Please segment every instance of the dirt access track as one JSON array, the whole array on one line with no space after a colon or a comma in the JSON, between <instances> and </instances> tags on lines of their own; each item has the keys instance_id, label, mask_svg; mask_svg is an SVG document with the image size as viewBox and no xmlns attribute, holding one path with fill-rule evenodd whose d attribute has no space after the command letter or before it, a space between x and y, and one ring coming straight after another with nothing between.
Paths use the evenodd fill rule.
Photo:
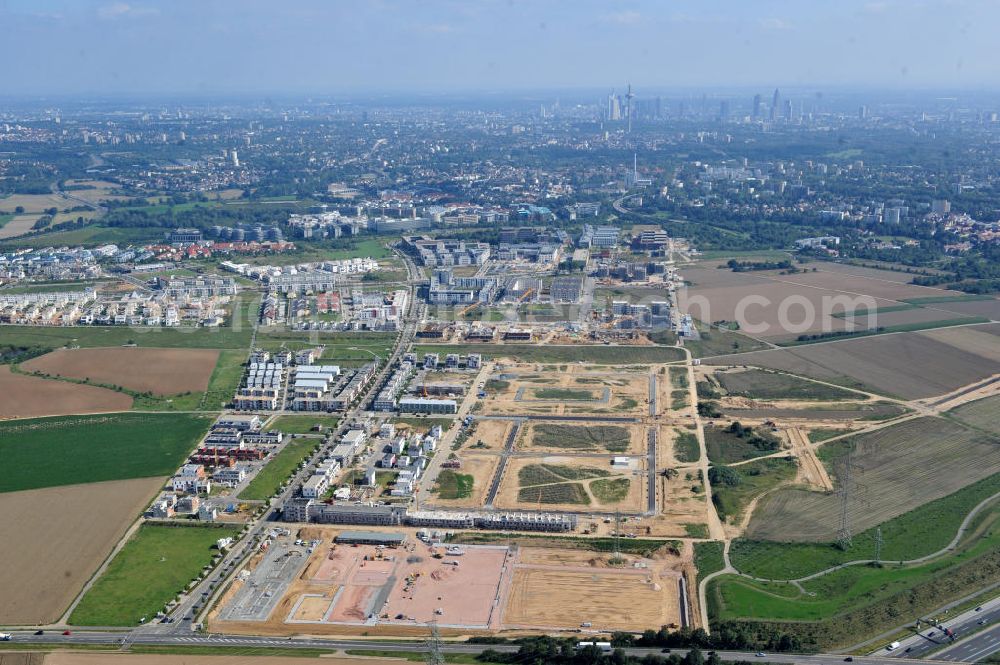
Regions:
<instances>
[{"instance_id":1,"label":"dirt access track","mask_svg":"<svg viewBox=\"0 0 1000 665\"><path fill-rule=\"evenodd\" d=\"M138 392L150 392L157 395L172 395L189 391L193 392L206 390L220 351L212 349L173 349L118 347L107 348L61 349L21 364L23 370L80 379L88 379L92 382L116 385Z\"/></svg>"},{"instance_id":2,"label":"dirt access track","mask_svg":"<svg viewBox=\"0 0 1000 665\"><path fill-rule=\"evenodd\" d=\"M0 418L26 418L46 416L86 414L126 411L132 407L132 396L104 388L77 384L12 373L9 366L0 366L0 410Z\"/></svg>"},{"instance_id":3,"label":"dirt access track","mask_svg":"<svg viewBox=\"0 0 1000 665\"><path fill-rule=\"evenodd\" d=\"M51 623L57 620L122 537L131 523L163 484L164 478L142 478L129 480L83 484L0 494L0 531L3 535L3 564L0 568L0 585L3 601L0 605L0 625L30 625Z\"/></svg>"}]
</instances>

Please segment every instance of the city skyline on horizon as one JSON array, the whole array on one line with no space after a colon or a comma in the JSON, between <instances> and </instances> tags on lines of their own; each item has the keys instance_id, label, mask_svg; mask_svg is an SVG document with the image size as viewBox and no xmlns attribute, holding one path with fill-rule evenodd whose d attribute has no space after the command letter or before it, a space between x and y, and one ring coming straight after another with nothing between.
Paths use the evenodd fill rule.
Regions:
<instances>
[{"instance_id":1,"label":"city skyline on horizon","mask_svg":"<svg viewBox=\"0 0 1000 665\"><path fill-rule=\"evenodd\" d=\"M471 3L441 0L418 3L300 0L278 11L262 0L243 3L85 0L0 1L0 19L11 28L0 52L19 65L0 72L1 87L13 95L274 94L402 94L431 90L456 93L599 89L602 81L653 89L782 87L879 89L888 91L994 89L999 67L993 60L991 26L1000 22L1000 4L981 0L911 2L850 0L832 5L774 0L756 3L631 0L627 2Z\"/></svg>"}]
</instances>

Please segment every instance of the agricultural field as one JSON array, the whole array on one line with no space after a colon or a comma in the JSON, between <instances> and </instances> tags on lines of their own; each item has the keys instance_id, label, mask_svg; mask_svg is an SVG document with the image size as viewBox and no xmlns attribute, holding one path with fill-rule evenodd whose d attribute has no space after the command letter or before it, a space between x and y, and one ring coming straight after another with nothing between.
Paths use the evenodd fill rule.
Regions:
<instances>
[{"instance_id":1,"label":"agricultural field","mask_svg":"<svg viewBox=\"0 0 1000 665\"><path fill-rule=\"evenodd\" d=\"M685 359L683 352L677 348L661 346L568 345L490 344L460 345L436 344L415 345L412 350L420 356L426 353L461 353L477 352L490 359L509 358L517 362L529 363L534 362L571 363L580 362L611 365L650 364L673 362Z\"/></svg>"},{"instance_id":2,"label":"agricultural field","mask_svg":"<svg viewBox=\"0 0 1000 665\"><path fill-rule=\"evenodd\" d=\"M996 341L996 323L956 328L877 336L712 358L705 362L713 365L732 366L750 365L782 371L905 399L919 399L947 393L1000 372L1000 345Z\"/></svg>"},{"instance_id":3,"label":"agricultural field","mask_svg":"<svg viewBox=\"0 0 1000 665\"><path fill-rule=\"evenodd\" d=\"M264 467L240 494L240 499L251 500L266 500L273 496L292 473L306 457L316 449L318 442L314 439L299 439L290 441L284 445L278 453L274 454Z\"/></svg>"},{"instance_id":4,"label":"agricultural field","mask_svg":"<svg viewBox=\"0 0 1000 665\"><path fill-rule=\"evenodd\" d=\"M0 567L0 581L4 602L0 604L0 625L43 624L57 621L135 519L161 487L164 478L158 477L73 485L0 494L0 528L5 543L18 545L4 548L4 566Z\"/></svg>"},{"instance_id":5,"label":"agricultural field","mask_svg":"<svg viewBox=\"0 0 1000 665\"><path fill-rule=\"evenodd\" d=\"M36 417L126 411L132 407L133 399L129 395L104 388L45 379L11 372L10 366L0 365L0 394L5 395L0 402L0 418L31 418Z\"/></svg>"},{"instance_id":6,"label":"agricultural field","mask_svg":"<svg viewBox=\"0 0 1000 665\"><path fill-rule=\"evenodd\" d=\"M164 526L147 524L140 527L113 559L107 568L81 600L69 618L70 624L88 626L130 626L139 624L143 617L150 618L194 579L217 552L213 548L218 539L237 535L238 530L233 527L203 526Z\"/></svg>"},{"instance_id":7,"label":"agricultural field","mask_svg":"<svg viewBox=\"0 0 1000 665\"><path fill-rule=\"evenodd\" d=\"M571 451L580 453L589 452L598 454L615 453L641 453L644 445L642 428L638 426L618 425L585 425L534 422L528 425L528 431L525 436L525 448L531 450Z\"/></svg>"},{"instance_id":8,"label":"agricultural field","mask_svg":"<svg viewBox=\"0 0 1000 665\"><path fill-rule=\"evenodd\" d=\"M219 351L212 349L173 349L110 347L112 348L61 349L21 364L25 371L83 380L91 383L118 386L137 392L148 392L160 396L206 390L219 357Z\"/></svg>"},{"instance_id":9,"label":"agricultural field","mask_svg":"<svg viewBox=\"0 0 1000 665\"><path fill-rule=\"evenodd\" d=\"M973 428L985 430L1000 438L1000 419L998 415L1000 411L1000 396L994 396L965 404L950 411L949 414L963 423Z\"/></svg>"},{"instance_id":10,"label":"agricultural field","mask_svg":"<svg viewBox=\"0 0 1000 665\"><path fill-rule=\"evenodd\" d=\"M918 286L883 277L883 273L892 277L897 277L888 271L869 270L865 273L850 273L839 270L826 270L825 266L809 264L802 273L782 274L778 271L733 272L717 261L707 261L697 267L685 268L680 272L693 286L678 293L682 310L703 322L736 321L741 328L760 338L773 342L794 342L799 335L841 331L859 331L875 326L904 329L909 326L932 327L962 323L964 312L928 306L900 308L900 304L912 304L925 300L954 296L952 292L941 289ZM844 313L868 311L874 308L885 313L870 320L864 317L847 318ZM796 304L790 308L787 317L793 330L781 324L780 305L793 299ZM738 308L750 298L766 298L741 312ZM716 353L734 353L717 348ZM746 319L739 321L738 312ZM814 315L808 318L806 309Z\"/></svg>"},{"instance_id":11,"label":"agricultural field","mask_svg":"<svg viewBox=\"0 0 1000 665\"><path fill-rule=\"evenodd\" d=\"M212 418L194 414L161 414L120 413L94 416L70 416L0 422L0 457L5 461L0 467L0 493L82 483L172 475L197 444L210 425Z\"/></svg>"},{"instance_id":12,"label":"agricultural field","mask_svg":"<svg viewBox=\"0 0 1000 665\"><path fill-rule=\"evenodd\" d=\"M632 477L632 472L612 469L607 458L584 457L564 458L553 456L541 458L516 458L509 462L496 501L496 505L509 508L558 509L578 509L588 507L595 509L619 509L630 512L641 512L645 480Z\"/></svg>"},{"instance_id":13,"label":"agricultural field","mask_svg":"<svg viewBox=\"0 0 1000 665\"><path fill-rule=\"evenodd\" d=\"M903 514L919 506L952 493L970 484L1000 472L1000 443L995 437L942 418L922 417L827 444L819 449L818 454L838 483L839 462L849 449L853 449L854 478L865 487L853 493L847 510L855 531L861 531ZM748 526L746 536L755 540L764 540L821 542L834 540L839 526L840 500L835 494L822 494L799 489L781 489L762 500Z\"/></svg>"},{"instance_id":14,"label":"agricultural field","mask_svg":"<svg viewBox=\"0 0 1000 665\"><path fill-rule=\"evenodd\" d=\"M740 371L715 372L714 377L729 394L760 400L821 400L826 401L865 398L865 396L840 388L783 373L754 369Z\"/></svg>"}]
</instances>

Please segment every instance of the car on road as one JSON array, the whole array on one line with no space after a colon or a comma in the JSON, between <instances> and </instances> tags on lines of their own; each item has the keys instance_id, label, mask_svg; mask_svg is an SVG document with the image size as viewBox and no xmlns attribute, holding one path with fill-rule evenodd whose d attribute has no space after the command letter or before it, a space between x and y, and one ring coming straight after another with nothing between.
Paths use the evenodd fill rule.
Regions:
<instances>
[{"instance_id":1,"label":"car on road","mask_svg":"<svg viewBox=\"0 0 1000 665\"><path fill-rule=\"evenodd\" d=\"M978 621L978 625L985 625L986 621L985 619L982 619Z\"/></svg>"},{"instance_id":2,"label":"car on road","mask_svg":"<svg viewBox=\"0 0 1000 665\"><path fill-rule=\"evenodd\" d=\"M44 635L45 633L45 631L40 629L34 632L34 635Z\"/></svg>"},{"instance_id":3,"label":"car on road","mask_svg":"<svg viewBox=\"0 0 1000 665\"><path fill-rule=\"evenodd\" d=\"M854 660L852 656L849 656L844 659L844 662L853 662Z\"/></svg>"},{"instance_id":4,"label":"car on road","mask_svg":"<svg viewBox=\"0 0 1000 665\"><path fill-rule=\"evenodd\" d=\"M755 655L755 657L760 657L758 658L766 657L766 654L763 652L757 652Z\"/></svg>"},{"instance_id":5,"label":"car on road","mask_svg":"<svg viewBox=\"0 0 1000 665\"><path fill-rule=\"evenodd\" d=\"M64 630L61 635L68 636L72 635L72 632L69 630Z\"/></svg>"},{"instance_id":6,"label":"car on road","mask_svg":"<svg viewBox=\"0 0 1000 665\"><path fill-rule=\"evenodd\" d=\"M975 608L975 612L979 612L982 611L982 607L980 606Z\"/></svg>"}]
</instances>

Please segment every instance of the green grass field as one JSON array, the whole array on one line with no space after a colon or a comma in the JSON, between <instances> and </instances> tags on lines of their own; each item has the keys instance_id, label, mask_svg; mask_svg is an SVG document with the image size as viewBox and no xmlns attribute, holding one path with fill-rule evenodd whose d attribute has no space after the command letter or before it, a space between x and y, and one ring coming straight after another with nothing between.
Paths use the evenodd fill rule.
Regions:
<instances>
[{"instance_id":1,"label":"green grass field","mask_svg":"<svg viewBox=\"0 0 1000 665\"><path fill-rule=\"evenodd\" d=\"M595 399L595 395L593 391L582 389L558 388L541 388L533 390L533 398L542 400L590 401Z\"/></svg>"},{"instance_id":2,"label":"green grass field","mask_svg":"<svg viewBox=\"0 0 1000 665\"><path fill-rule=\"evenodd\" d=\"M28 419L0 423L0 492L14 491L80 483L171 475L195 447L211 423L211 417L192 414L157 414L124 413L118 414Z\"/></svg>"},{"instance_id":3,"label":"green grass field","mask_svg":"<svg viewBox=\"0 0 1000 665\"><path fill-rule=\"evenodd\" d=\"M767 344L763 343L736 331L713 328L704 324L699 324L699 339L686 339L684 345L696 359L709 356L749 352L769 348Z\"/></svg>"},{"instance_id":4,"label":"green grass field","mask_svg":"<svg viewBox=\"0 0 1000 665\"><path fill-rule=\"evenodd\" d=\"M590 482L590 490L597 499L603 503L616 503L625 499L628 495L630 484L630 479L626 478L615 478L611 479L599 479Z\"/></svg>"},{"instance_id":5,"label":"green grass field","mask_svg":"<svg viewBox=\"0 0 1000 665\"><path fill-rule=\"evenodd\" d=\"M714 572L721 570L725 567L724 556L724 544L719 541L704 542L694 543L694 563L697 570L697 582L699 583L706 576Z\"/></svg>"},{"instance_id":6,"label":"green grass field","mask_svg":"<svg viewBox=\"0 0 1000 665\"><path fill-rule=\"evenodd\" d=\"M674 442L674 458L680 463L692 463L700 460L700 447L695 433L687 430L678 430L678 435Z\"/></svg>"},{"instance_id":7,"label":"green grass field","mask_svg":"<svg viewBox=\"0 0 1000 665\"><path fill-rule=\"evenodd\" d=\"M712 498L721 519L735 522L753 498L794 477L797 469L796 461L783 458L768 458L736 467L741 479L737 485L725 485L713 482Z\"/></svg>"},{"instance_id":8,"label":"green grass field","mask_svg":"<svg viewBox=\"0 0 1000 665\"><path fill-rule=\"evenodd\" d=\"M214 552L212 548L218 539L235 535L239 530L234 527L178 527L151 525L142 526L110 563L107 569L85 595L70 617L69 623L74 625L119 626L137 625L142 617L149 619L198 575L202 568L210 563Z\"/></svg>"},{"instance_id":9,"label":"green grass field","mask_svg":"<svg viewBox=\"0 0 1000 665\"><path fill-rule=\"evenodd\" d=\"M714 375L728 393L754 399L769 400L836 400L865 398L863 396L844 389L819 383L788 374L757 369L750 369L732 372L719 372Z\"/></svg>"},{"instance_id":10,"label":"green grass field","mask_svg":"<svg viewBox=\"0 0 1000 665\"><path fill-rule=\"evenodd\" d=\"M472 351L478 352L489 358L512 357L524 362L581 362L597 364L648 364L672 362L683 359L683 352L676 348L651 346L606 346L602 345L542 346L514 344L506 345L486 344L470 346L449 345L445 344L435 345L424 344L412 347L419 357L426 353L457 353L466 354Z\"/></svg>"},{"instance_id":11,"label":"green grass field","mask_svg":"<svg viewBox=\"0 0 1000 665\"><path fill-rule=\"evenodd\" d=\"M474 485L474 476L467 474L462 474L450 469L443 469L436 479L434 490L440 499L461 499L471 496Z\"/></svg>"},{"instance_id":12,"label":"green grass field","mask_svg":"<svg viewBox=\"0 0 1000 665\"><path fill-rule=\"evenodd\" d=\"M745 434L744 437L740 437L725 428L709 426L704 428L704 433L707 453L710 461L714 464L729 464L740 462L776 452L780 449L780 442L769 432L760 428L754 429L754 435ZM752 444L757 441L757 445Z\"/></svg>"},{"instance_id":13,"label":"green grass field","mask_svg":"<svg viewBox=\"0 0 1000 665\"><path fill-rule=\"evenodd\" d=\"M531 442L533 446L599 451L606 450L610 452L620 453L627 450L630 442L630 435L628 429L620 426L608 425L572 425L552 423L537 424L533 429L533 437Z\"/></svg>"},{"instance_id":14,"label":"green grass field","mask_svg":"<svg viewBox=\"0 0 1000 665\"><path fill-rule=\"evenodd\" d=\"M292 473L297 466L312 453L318 444L316 440L301 439L288 442L265 466L241 493L239 498L247 500L264 500L273 496L281 485Z\"/></svg>"},{"instance_id":15,"label":"green grass field","mask_svg":"<svg viewBox=\"0 0 1000 665\"><path fill-rule=\"evenodd\" d=\"M335 428L339 421L339 417L325 414L319 414L315 415L283 415L275 419L268 428L279 430L287 434L299 434L314 433L312 427L317 424L323 426L324 430L327 428Z\"/></svg>"},{"instance_id":16,"label":"green grass field","mask_svg":"<svg viewBox=\"0 0 1000 665\"><path fill-rule=\"evenodd\" d=\"M934 296L914 298L901 299L902 302L915 305L943 303L964 302L986 301L995 299L995 296L983 294L958 294L954 295Z\"/></svg>"}]
</instances>

